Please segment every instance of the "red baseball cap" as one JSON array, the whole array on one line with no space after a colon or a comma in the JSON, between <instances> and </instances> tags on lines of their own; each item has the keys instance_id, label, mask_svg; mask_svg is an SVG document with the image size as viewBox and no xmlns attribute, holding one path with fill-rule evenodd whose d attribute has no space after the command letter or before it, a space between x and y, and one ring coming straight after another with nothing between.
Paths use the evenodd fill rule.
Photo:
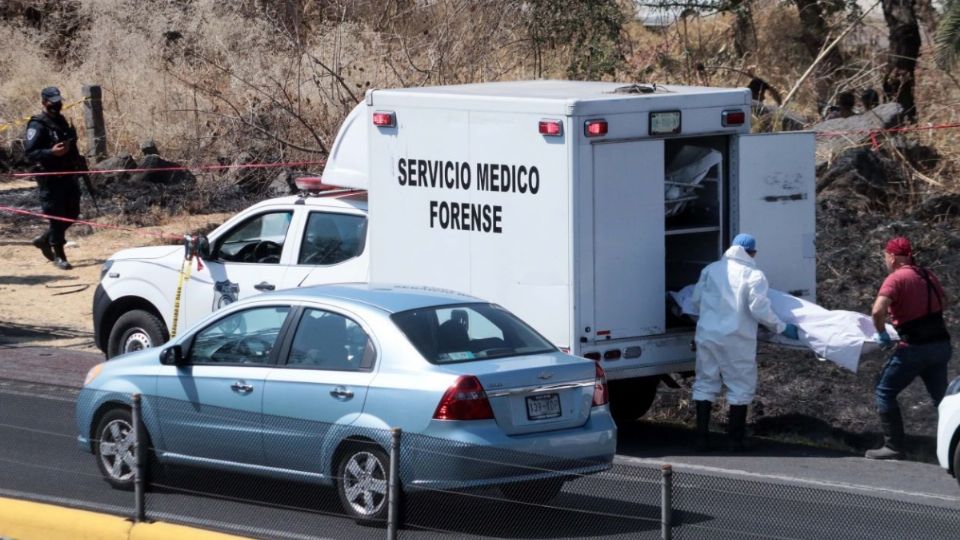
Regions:
<instances>
[{"instance_id":1,"label":"red baseball cap","mask_svg":"<svg viewBox=\"0 0 960 540\"><path fill-rule=\"evenodd\" d=\"M885 251L895 256L901 256L912 257L912 248L909 240L905 237L899 237L891 239L886 245Z\"/></svg>"}]
</instances>

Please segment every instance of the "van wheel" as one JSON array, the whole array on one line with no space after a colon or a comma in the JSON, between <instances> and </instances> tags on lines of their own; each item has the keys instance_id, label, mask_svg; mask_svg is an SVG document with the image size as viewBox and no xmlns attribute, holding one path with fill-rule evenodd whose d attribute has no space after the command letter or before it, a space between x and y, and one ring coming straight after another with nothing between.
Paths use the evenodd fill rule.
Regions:
<instances>
[{"instance_id":1,"label":"van wheel","mask_svg":"<svg viewBox=\"0 0 960 540\"><path fill-rule=\"evenodd\" d=\"M563 478L552 478L550 479L540 480L511 484L502 485L499 488L502 494L507 498L513 501L537 504L542 504L547 503L554 499L562 490L564 483Z\"/></svg>"},{"instance_id":2,"label":"van wheel","mask_svg":"<svg viewBox=\"0 0 960 540\"><path fill-rule=\"evenodd\" d=\"M347 514L360 524L386 523L388 509L388 482L389 460L385 452L371 444L352 446L343 452L337 467L337 491L343 508Z\"/></svg>"},{"instance_id":3,"label":"van wheel","mask_svg":"<svg viewBox=\"0 0 960 540\"><path fill-rule=\"evenodd\" d=\"M644 415L652 405L655 399L659 382L659 377L645 377L637 379L617 380L609 382L611 414L617 422L631 422Z\"/></svg>"},{"instance_id":4,"label":"van wheel","mask_svg":"<svg viewBox=\"0 0 960 540\"><path fill-rule=\"evenodd\" d=\"M107 357L112 358L116 356L157 346L163 343L169 338L164 323L155 315L147 311L137 309L125 313L118 318L111 329L108 341Z\"/></svg>"}]
</instances>

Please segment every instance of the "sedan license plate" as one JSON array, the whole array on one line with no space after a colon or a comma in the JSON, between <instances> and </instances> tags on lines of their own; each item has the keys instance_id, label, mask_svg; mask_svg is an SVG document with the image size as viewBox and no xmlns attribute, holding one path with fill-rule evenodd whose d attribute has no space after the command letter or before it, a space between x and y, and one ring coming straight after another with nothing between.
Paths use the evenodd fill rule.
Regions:
<instances>
[{"instance_id":1,"label":"sedan license plate","mask_svg":"<svg viewBox=\"0 0 960 540\"><path fill-rule=\"evenodd\" d=\"M560 417L561 413L560 399L558 393L552 393L526 397L526 406L528 419L533 420L539 420Z\"/></svg>"}]
</instances>

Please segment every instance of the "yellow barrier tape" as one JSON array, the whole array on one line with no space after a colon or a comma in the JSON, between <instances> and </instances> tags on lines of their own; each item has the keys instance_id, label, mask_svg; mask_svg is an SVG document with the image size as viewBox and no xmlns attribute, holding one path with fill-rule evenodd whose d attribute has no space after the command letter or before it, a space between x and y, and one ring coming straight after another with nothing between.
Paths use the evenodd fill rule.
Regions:
<instances>
[{"instance_id":1,"label":"yellow barrier tape","mask_svg":"<svg viewBox=\"0 0 960 540\"><path fill-rule=\"evenodd\" d=\"M179 318L181 298L184 283L189 280L192 270L193 262L192 258L185 258L181 266L177 288L174 301L172 322L170 334L171 339L175 337L177 333L178 322Z\"/></svg>"},{"instance_id":2,"label":"yellow barrier tape","mask_svg":"<svg viewBox=\"0 0 960 540\"><path fill-rule=\"evenodd\" d=\"M32 115L23 118L2 124L0 124L0 133L12 128L15 127L26 124L30 119ZM67 104L61 109L61 112L69 110L78 105L84 103L87 99L86 98Z\"/></svg>"}]
</instances>

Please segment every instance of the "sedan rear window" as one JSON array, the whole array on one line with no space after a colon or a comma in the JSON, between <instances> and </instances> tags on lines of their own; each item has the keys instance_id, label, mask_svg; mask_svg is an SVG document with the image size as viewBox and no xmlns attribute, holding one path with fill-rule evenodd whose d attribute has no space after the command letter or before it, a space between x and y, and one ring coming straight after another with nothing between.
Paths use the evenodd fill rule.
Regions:
<instances>
[{"instance_id":1,"label":"sedan rear window","mask_svg":"<svg viewBox=\"0 0 960 540\"><path fill-rule=\"evenodd\" d=\"M477 303L476 304L450 305L419 309L393 314L392 319L423 356L432 363L443 364L551 352L556 350L552 344L515 316L498 305Z\"/></svg>"}]
</instances>

